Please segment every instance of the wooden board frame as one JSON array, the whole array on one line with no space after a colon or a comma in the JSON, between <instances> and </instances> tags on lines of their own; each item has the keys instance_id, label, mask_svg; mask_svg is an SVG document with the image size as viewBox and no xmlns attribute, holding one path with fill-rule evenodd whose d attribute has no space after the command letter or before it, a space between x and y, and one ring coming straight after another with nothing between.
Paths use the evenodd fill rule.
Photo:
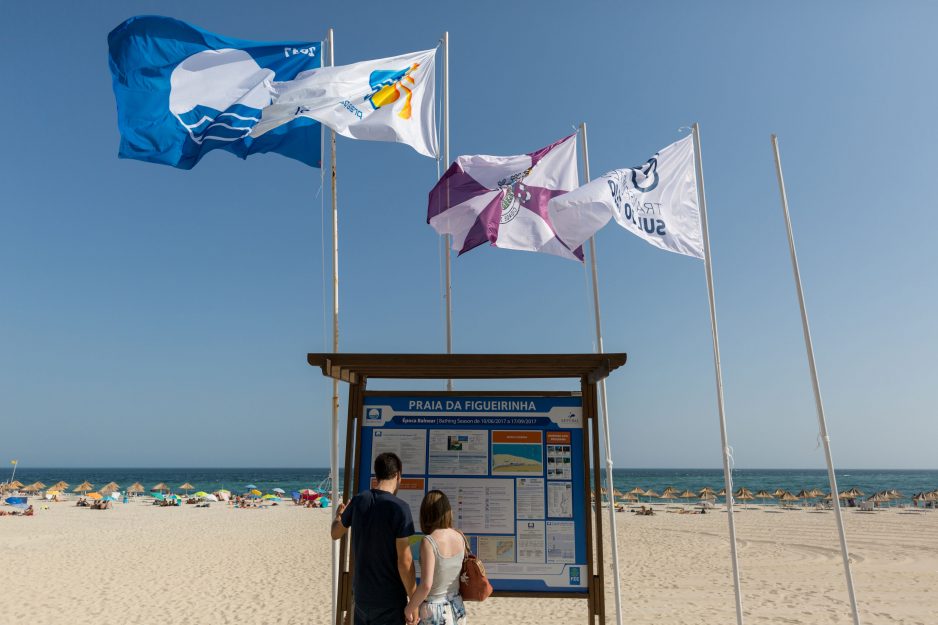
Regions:
<instances>
[{"instance_id":1,"label":"wooden board frame","mask_svg":"<svg viewBox=\"0 0 938 625\"><path fill-rule=\"evenodd\" d=\"M366 391L371 368L382 378L438 379L455 378L491 379L518 378L579 378L582 401L583 428L584 493L601 493L601 473L598 430L597 383L626 361L625 354L567 355L502 355L308 354L308 364L321 367L323 374L349 383L343 492L343 501L349 501L360 478L362 423L365 397L372 395L392 396L401 395L447 397L460 396L574 396L576 391ZM502 591L492 594L498 597L568 598L587 599L587 625L605 625L605 595L601 496L594 497L585 498L587 593ZM333 625L351 625L353 620L352 595L353 563L349 531L340 540L338 600ZM416 367L408 367L409 360L417 361Z\"/></svg>"}]
</instances>

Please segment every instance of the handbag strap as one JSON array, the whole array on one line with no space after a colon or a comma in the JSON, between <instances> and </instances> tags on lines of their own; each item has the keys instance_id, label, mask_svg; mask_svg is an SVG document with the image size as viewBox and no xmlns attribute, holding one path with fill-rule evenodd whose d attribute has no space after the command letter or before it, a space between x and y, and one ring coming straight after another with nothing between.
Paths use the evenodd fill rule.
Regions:
<instances>
[{"instance_id":1,"label":"handbag strap","mask_svg":"<svg viewBox=\"0 0 938 625\"><path fill-rule=\"evenodd\" d=\"M464 561L468 560L470 556L474 555L472 553L470 544L465 534L461 531L457 530L462 537L465 545L463 562Z\"/></svg>"}]
</instances>

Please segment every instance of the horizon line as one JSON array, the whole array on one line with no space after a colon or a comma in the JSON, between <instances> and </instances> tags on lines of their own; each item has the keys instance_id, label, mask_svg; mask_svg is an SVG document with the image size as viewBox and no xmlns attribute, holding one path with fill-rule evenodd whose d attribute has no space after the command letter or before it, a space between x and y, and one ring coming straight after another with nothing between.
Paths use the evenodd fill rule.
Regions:
<instances>
[{"instance_id":1,"label":"horizon line","mask_svg":"<svg viewBox=\"0 0 938 625\"><path fill-rule=\"evenodd\" d=\"M38 466L22 467L21 463L17 465L17 470L58 470L63 469L74 470L83 469L88 470L95 469L114 470L118 469L141 470L279 470L289 471L306 470L329 471L331 467L325 466L167 466L100 466L86 465L64 466ZM660 467L614 467L613 471L647 471L662 470L711 471L722 472L722 467ZM938 468L884 467L867 468L849 467L835 468L835 472L848 471L938 471ZM730 471L827 471L826 467L796 467L792 468L776 467L735 467ZM345 469L340 467L340 471Z\"/></svg>"}]
</instances>

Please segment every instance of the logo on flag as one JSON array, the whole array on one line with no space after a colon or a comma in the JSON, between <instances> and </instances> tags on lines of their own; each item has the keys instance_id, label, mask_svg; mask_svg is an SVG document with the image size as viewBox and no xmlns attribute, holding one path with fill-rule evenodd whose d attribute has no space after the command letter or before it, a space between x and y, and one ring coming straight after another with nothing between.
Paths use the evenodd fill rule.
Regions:
<instances>
[{"instance_id":1,"label":"logo on flag","mask_svg":"<svg viewBox=\"0 0 938 625\"><path fill-rule=\"evenodd\" d=\"M558 234L568 245L581 245L613 218L623 227L653 245L662 249L703 259L703 241L699 215L692 135L666 147L640 167L614 170L564 196L550 201L549 213Z\"/></svg>"},{"instance_id":2,"label":"logo on flag","mask_svg":"<svg viewBox=\"0 0 938 625\"><path fill-rule=\"evenodd\" d=\"M410 119L412 114L411 100L413 88L415 83L412 73L421 65L415 62L410 67L400 71L378 70L371 72L368 80L373 92L363 99L369 102L374 110L386 105L395 103L399 98L402 91L406 94L403 108L396 114L403 119Z\"/></svg>"},{"instance_id":3,"label":"logo on flag","mask_svg":"<svg viewBox=\"0 0 938 625\"><path fill-rule=\"evenodd\" d=\"M548 213L548 200L562 195L575 188L577 183L576 142L573 134L533 153L506 157L482 155L458 157L430 193L427 221L438 233L453 235L453 248L462 254L486 242L496 247L547 253L582 261L583 255L580 246L569 246L557 236Z\"/></svg>"},{"instance_id":4,"label":"logo on flag","mask_svg":"<svg viewBox=\"0 0 938 625\"><path fill-rule=\"evenodd\" d=\"M237 141L247 136L255 124L260 120L261 110L272 102L267 86L275 74L272 70L261 68L245 50L228 49L224 50L207 50L188 57L175 68L170 76L170 86L169 109L195 143L200 144L207 140L225 142ZM232 104L232 85L254 85L249 89L245 89L236 102Z\"/></svg>"},{"instance_id":5,"label":"logo on flag","mask_svg":"<svg viewBox=\"0 0 938 625\"><path fill-rule=\"evenodd\" d=\"M502 200L502 210L500 223L504 224L509 222L517 216L523 203L531 200L531 194L522 184L525 177L531 173L532 168L527 168L526 170L519 172L508 178L500 180L498 183L499 188L504 190L504 196Z\"/></svg>"}]
</instances>

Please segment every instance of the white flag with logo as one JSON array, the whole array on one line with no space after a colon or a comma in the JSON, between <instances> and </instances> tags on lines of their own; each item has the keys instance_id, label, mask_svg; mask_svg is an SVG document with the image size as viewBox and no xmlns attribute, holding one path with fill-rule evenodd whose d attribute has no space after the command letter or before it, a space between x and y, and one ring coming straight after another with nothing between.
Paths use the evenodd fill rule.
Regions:
<instances>
[{"instance_id":1,"label":"white flag with logo","mask_svg":"<svg viewBox=\"0 0 938 625\"><path fill-rule=\"evenodd\" d=\"M558 237L571 249L579 247L612 218L629 231L659 248L697 258L703 259L703 241L699 213L693 143L693 136L689 135L659 151L641 167L614 170L564 195L551 199L549 203L549 214Z\"/></svg>"},{"instance_id":2,"label":"white flag with logo","mask_svg":"<svg viewBox=\"0 0 938 625\"><path fill-rule=\"evenodd\" d=\"M300 116L315 119L344 136L355 139L405 143L423 155L436 158L439 153L435 119L435 49L386 58L339 66L318 68L299 74L294 80L270 84L272 104L263 109L261 119L251 132L251 136L259 136Z\"/></svg>"}]
</instances>

